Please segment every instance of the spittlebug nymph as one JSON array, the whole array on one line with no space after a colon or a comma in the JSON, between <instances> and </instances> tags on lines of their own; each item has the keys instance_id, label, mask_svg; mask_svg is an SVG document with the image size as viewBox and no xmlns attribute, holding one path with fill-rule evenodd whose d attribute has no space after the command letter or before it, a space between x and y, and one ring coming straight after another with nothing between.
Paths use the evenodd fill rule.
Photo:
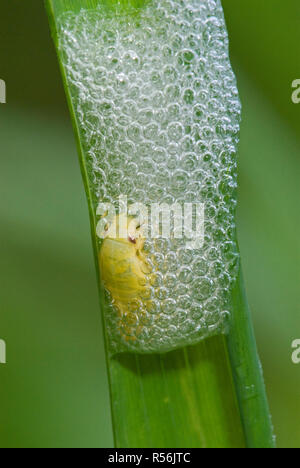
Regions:
<instances>
[{"instance_id":1,"label":"spittlebug nymph","mask_svg":"<svg viewBox=\"0 0 300 468\"><path fill-rule=\"evenodd\" d=\"M99 254L99 261L101 278L105 288L110 294L112 298L114 307L118 314L121 334L126 340L134 340L136 335L141 329L141 319L145 311L149 307L150 277L150 267L144 252L143 251L145 240L141 227L135 219L124 214L116 216L112 223L108 226ZM126 226L126 237L119 237L118 231L122 224Z\"/></svg>"}]
</instances>

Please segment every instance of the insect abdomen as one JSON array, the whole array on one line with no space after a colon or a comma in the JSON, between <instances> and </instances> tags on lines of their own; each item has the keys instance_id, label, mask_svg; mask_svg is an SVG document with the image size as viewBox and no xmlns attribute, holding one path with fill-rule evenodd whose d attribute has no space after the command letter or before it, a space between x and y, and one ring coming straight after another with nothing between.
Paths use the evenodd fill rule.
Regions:
<instances>
[{"instance_id":1,"label":"insect abdomen","mask_svg":"<svg viewBox=\"0 0 300 468\"><path fill-rule=\"evenodd\" d=\"M100 252L100 264L101 276L105 287L111 294L114 301L120 306L126 307L130 301L141 298L147 289L145 274L143 271L143 262L139 257L135 248L132 244L112 239L105 239Z\"/></svg>"}]
</instances>

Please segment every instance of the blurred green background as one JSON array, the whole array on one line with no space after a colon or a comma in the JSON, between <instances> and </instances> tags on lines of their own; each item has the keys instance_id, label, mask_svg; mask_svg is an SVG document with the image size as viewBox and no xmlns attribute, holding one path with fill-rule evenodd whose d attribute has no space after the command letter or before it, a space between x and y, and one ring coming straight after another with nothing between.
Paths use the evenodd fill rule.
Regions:
<instances>
[{"instance_id":1,"label":"blurred green background","mask_svg":"<svg viewBox=\"0 0 300 468\"><path fill-rule=\"evenodd\" d=\"M0 253L1 257L0 336L7 344L7 365L0 365L0 447L109 447L113 444L108 390L98 297L89 229L88 215L73 135L55 54L42 1L30 0L0 0L0 78L7 82L7 104L0 106L0 147L1 159L0 182ZM232 62L237 76L243 107L243 118L239 156L240 168L239 208L238 215L239 233L248 297L253 314L259 350L263 364L274 425L280 447L300 447L300 367L291 363L291 341L300 337L299 289L300 272L299 243L299 126L300 106L291 102L291 82L300 76L299 46L300 42L300 0L242 0L223 0L230 39Z\"/></svg>"}]
</instances>

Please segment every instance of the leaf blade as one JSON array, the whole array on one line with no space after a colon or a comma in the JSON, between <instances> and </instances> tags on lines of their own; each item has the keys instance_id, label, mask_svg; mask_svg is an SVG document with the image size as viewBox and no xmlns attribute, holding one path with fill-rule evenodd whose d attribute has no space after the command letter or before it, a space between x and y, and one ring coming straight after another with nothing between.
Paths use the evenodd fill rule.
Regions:
<instances>
[{"instance_id":1,"label":"leaf blade","mask_svg":"<svg viewBox=\"0 0 300 468\"><path fill-rule=\"evenodd\" d=\"M116 446L121 447L236 447L245 447L245 435L249 446L274 446L274 441L269 437L272 432L262 378L248 315L245 315L245 303L240 301L242 286L240 280L237 289L233 291L234 324L227 343L222 335L204 341L195 346L164 355L139 356L135 355L122 355L116 358L107 357L107 362L110 384L112 411ZM96 223L84 154L75 110L72 104L71 91L67 82L65 72L59 57L63 77L78 145L82 173L88 200L96 265L98 265L95 232ZM255 411L264 422L262 431L258 437L253 436L256 430L255 423L244 397L246 379L235 375L236 389L233 384L233 368L240 359L245 367L251 362L251 377L247 383L255 381L259 388L259 394L255 400ZM56 18L65 11L79 12L81 8L94 8L102 2L92 0L84 2L79 0L47 0L46 4L55 43L58 48L56 25ZM243 322L245 326L244 334L234 333ZM251 356L246 356L248 346L252 347ZM177 429L182 427L189 428L183 432ZM239 398L239 407L237 402L236 390ZM243 428L239 409L242 414ZM219 382L223 382L221 391Z\"/></svg>"}]
</instances>

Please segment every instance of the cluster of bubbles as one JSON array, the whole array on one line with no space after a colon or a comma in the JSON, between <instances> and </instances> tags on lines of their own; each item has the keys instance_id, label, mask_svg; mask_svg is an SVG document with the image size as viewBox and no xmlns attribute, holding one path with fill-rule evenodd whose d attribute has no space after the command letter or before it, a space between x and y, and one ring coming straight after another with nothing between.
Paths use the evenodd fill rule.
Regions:
<instances>
[{"instance_id":1,"label":"cluster of bubbles","mask_svg":"<svg viewBox=\"0 0 300 468\"><path fill-rule=\"evenodd\" d=\"M241 109L234 75L229 61L227 33L220 0L152 0L133 12L109 11L107 7L65 14L60 18L59 41L64 67L69 85L86 156L88 176L95 208L100 201L114 203L120 195L127 195L129 203L203 203L205 207L205 237L203 249L192 250L186 249L186 239L147 239L145 251L153 267L155 280L151 286L151 307L144 308L143 313L134 310L120 318L116 312L112 298L108 299L105 315L107 331L112 351L160 352L195 343L202 339L225 331L227 322L229 293L238 271L238 253L235 237L235 215L237 178L236 157Z\"/></svg>"}]
</instances>

